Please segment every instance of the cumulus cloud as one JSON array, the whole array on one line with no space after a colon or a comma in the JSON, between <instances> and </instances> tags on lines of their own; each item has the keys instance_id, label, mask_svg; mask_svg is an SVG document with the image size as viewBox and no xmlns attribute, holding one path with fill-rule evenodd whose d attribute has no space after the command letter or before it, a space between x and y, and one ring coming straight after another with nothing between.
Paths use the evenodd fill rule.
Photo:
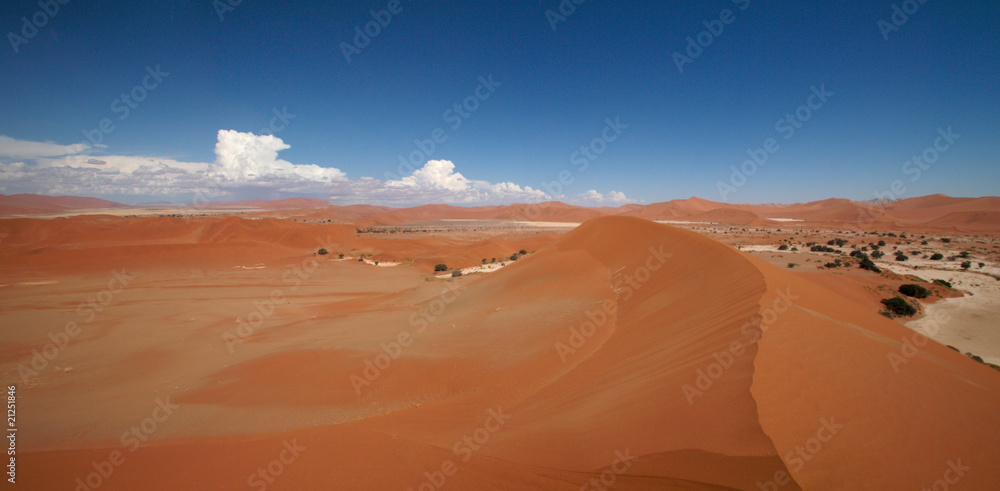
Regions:
<instances>
[{"instance_id":1,"label":"cumulus cloud","mask_svg":"<svg viewBox=\"0 0 1000 491\"><path fill-rule=\"evenodd\" d=\"M93 155L93 149L84 145L59 145L49 142L31 142L0 136L0 193L16 192L115 197L184 201L197 197L221 200L231 196L247 197L302 196L326 197L339 204L364 203L403 206L431 203L476 204L531 203L555 199L543 191L511 182L494 183L467 178L457 171L454 163L447 160L430 160L407 176L381 180L370 177L350 178L339 169L308 164L293 164L278 157L278 153L291 147L274 135L258 135L230 130L220 130L217 135L215 162L186 162L164 157L109 155ZM580 197L592 204L619 204L634 201L615 191L603 195L592 189Z\"/></svg>"},{"instance_id":2,"label":"cumulus cloud","mask_svg":"<svg viewBox=\"0 0 1000 491\"><path fill-rule=\"evenodd\" d=\"M89 149L90 147L84 143L80 143L69 145L62 145L51 142L35 142L15 139L4 135L0 135L0 159L31 159L47 157L55 157L80 153Z\"/></svg>"},{"instance_id":3,"label":"cumulus cloud","mask_svg":"<svg viewBox=\"0 0 1000 491\"><path fill-rule=\"evenodd\" d=\"M577 196L579 200L591 205L620 205L637 202L635 200L627 198L624 193L613 190L607 193L601 193L595 190L591 189Z\"/></svg>"},{"instance_id":4,"label":"cumulus cloud","mask_svg":"<svg viewBox=\"0 0 1000 491\"><path fill-rule=\"evenodd\" d=\"M278 152L292 147L273 135L258 135L230 130L219 130L215 147L216 159L216 166L212 168L212 173L228 180L244 183L267 177L292 180L301 180L326 183L345 179L347 175L338 169L321 167L314 165L297 165L277 158Z\"/></svg>"},{"instance_id":5,"label":"cumulus cloud","mask_svg":"<svg viewBox=\"0 0 1000 491\"><path fill-rule=\"evenodd\" d=\"M411 197L418 198L415 202L472 203L530 202L550 198L544 192L534 189L529 186L522 187L512 182L492 183L485 181L471 180L456 172L454 163L446 160L431 160L419 169L414 170L412 174L399 179L386 181L385 184L388 189L406 189Z\"/></svg>"}]
</instances>

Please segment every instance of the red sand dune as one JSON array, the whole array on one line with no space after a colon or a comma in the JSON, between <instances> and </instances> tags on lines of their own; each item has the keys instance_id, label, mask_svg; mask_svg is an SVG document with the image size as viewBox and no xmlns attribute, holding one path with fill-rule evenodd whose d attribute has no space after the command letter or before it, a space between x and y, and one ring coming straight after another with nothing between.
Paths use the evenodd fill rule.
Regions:
<instances>
[{"instance_id":1,"label":"red sand dune","mask_svg":"<svg viewBox=\"0 0 1000 491\"><path fill-rule=\"evenodd\" d=\"M103 486L108 489L237 489L252 484L251 472L282 456L294 455L266 489L464 489L584 489L592 479L619 489L914 489L932 486L956 460L971 469L961 479L963 489L991 489L1000 477L1000 426L995 415L1000 399L1000 374L932 341L912 349L914 333L818 283L755 259L699 234L629 217L602 217L586 223L512 266L464 284L455 296L405 292L316 307L317 322L342 326L318 336L316 327L286 326L279 335L301 340L298 346L258 354L204 377L194 389L175 396L175 401L219 418L242 407L264 415L304 407L314 411L282 431L260 434L255 425L234 421L224 435L207 420L188 427L180 437L154 440L138 448ZM91 441L83 448L24 453L19 477L29 489L69 489L120 444ZM404 330L415 338L359 396L350 379ZM217 241L253 237L252 226L220 221L205 227ZM430 318L415 323L412 316L438 301L443 306Z\"/></svg>"},{"instance_id":2,"label":"red sand dune","mask_svg":"<svg viewBox=\"0 0 1000 491\"><path fill-rule=\"evenodd\" d=\"M1000 233L1000 197L968 198L954 198L942 195L930 195L879 205L836 199L786 205L768 204L756 205L719 203L695 197L645 205L631 204L618 207L587 208L558 202L470 207L443 205L429 205L407 208L393 208L367 205L329 206L327 200L304 198L264 201L260 200L202 203L199 209L254 208L265 210L297 210L296 216L311 219L331 219L343 222L352 222L360 226L389 226L446 219L580 222L607 215L631 216L653 220L676 220L709 221L750 225L774 225L773 223L753 221L753 214L763 219L788 218L806 221L785 224L790 228L808 225L842 228L916 230L920 225L929 231L968 233ZM56 197L33 195L0 196L0 215L22 215L129 206L92 198Z\"/></svg>"},{"instance_id":3,"label":"red sand dune","mask_svg":"<svg viewBox=\"0 0 1000 491\"><path fill-rule=\"evenodd\" d=\"M81 210L107 208L126 208L128 205L96 198L68 196L53 196L30 194L6 195L0 194L0 215L26 215L73 210Z\"/></svg>"}]
</instances>

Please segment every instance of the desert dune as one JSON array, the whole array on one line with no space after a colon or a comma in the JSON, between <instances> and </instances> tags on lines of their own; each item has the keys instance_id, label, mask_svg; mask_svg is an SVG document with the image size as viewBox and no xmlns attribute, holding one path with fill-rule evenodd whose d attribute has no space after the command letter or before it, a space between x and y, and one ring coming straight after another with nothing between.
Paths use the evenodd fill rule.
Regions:
<instances>
[{"instance_id":1,"label":"desert dune","mask_svg":"<svg viewBox=\"0 0 1000 491\"><path fill-rule=\"evenodd\" d=\"M488 239L454 237L376 238L355 234L354 226L229 217L82 217L47 220L2 220L5 342L0 367L5 382L18 385L21 419L19 477L30 489L385 489L843 489L930 488L953 465L965 466L962 488L985 489L997 480L1000 430L993 413L1000 400L1000 373L878 314L846 282L820 281L773 265L696 232L624 216L597 217L562 235L522 231ZM463 268L522 248L533 252L491 273L439 279L430 272L437 261ZM72 319L82 331L23 384L21 367L31 367L34 351ZM360 254L409 262L379 269L353 258ZM106 291L109 300L100 312L77 308ZM125 272L127 285L109 284L112 271ZM321 243L330 246L329 256L312 254Z\"/></svg>"}]
</instances>

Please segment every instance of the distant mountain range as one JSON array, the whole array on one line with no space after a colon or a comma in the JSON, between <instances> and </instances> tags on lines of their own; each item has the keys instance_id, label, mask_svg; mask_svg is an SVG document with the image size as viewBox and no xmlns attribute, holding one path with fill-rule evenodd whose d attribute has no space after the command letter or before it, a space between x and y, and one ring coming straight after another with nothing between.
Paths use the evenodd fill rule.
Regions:
<instances>
[{"instance_id":1,"label":"distant mountain range","mask_svg":"<svg viewBox=\"0 0 1000 491\"><path fill-rule=\"evenodd\" d=\"M711 201L695 197L643 205L629 204L618 207L582 207L555 201L538 203L470 207L434 204L406 208L366 205L335 206L322 199L300 198L199 203L194 209L209 210L243 209L262 210L299 210L304 218L347 220L365 226L389 226L443 219L539 221L552 222L581 222L602 216L631 216L654 220L708 222L747 226L773 226L784 224L793 229L799 222L852 225L867 229L918 226L973 233L981 233L1000 230L1000 197L959 198L937 194L889 202L857 201L835 198L805 203L785 204L732 204ZM21 194L17 195L0 195L0 216L26 216L77 211L95 212L101 209L123 209L140 207L95 198Z\"/></svg>"}]
</instances>

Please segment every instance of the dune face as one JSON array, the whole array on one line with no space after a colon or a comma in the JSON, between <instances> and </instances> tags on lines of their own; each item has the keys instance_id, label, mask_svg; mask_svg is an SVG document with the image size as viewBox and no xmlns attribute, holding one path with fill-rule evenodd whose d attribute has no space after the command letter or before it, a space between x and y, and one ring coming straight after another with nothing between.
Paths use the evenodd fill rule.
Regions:
<instances>
[{"instance_id":1,"label":"dune face","mask_svg":"<svg viewBox=\"0 0 1000 491\"><path fill-rule=\"evenodd\" d=\"M374 268L353 262L324 261L295 288L282 281L282 267L220 272L198 281L209 290L185 293L194 280L145 268L142 292L122 293L122 308L86 332L102 341L81 342L58 361L81 368L22 391L25 422L37 421L37 436L24 435L20 480L35 489L215 489L801 489L920 489L961 473L959 488L989 489L998 479L1000 374L876 314L853 299L695 233L631 217L603 217L589 221L507 267L485 276L430 282L404 267ZM162 222L160 241L190 237L194 248L269 240L257 253L262 257L297 247L301 226L206 219L194 228ZM233 342L232 312L247 312L263 298L273 303L265 324ZM46 334L19 333L22 350L4 350L1 368L8 379ZM18 241L58 245L59 236L8 230ZM62 428L88 428L66 443L54 438ZM89 369L83 360L107 355L114 365ZM38 300L26 289L4 309ZM181 313L162 307L180 301L188 307ZM344 231L338 240L346 244L361 240ZM156 345L127 341L155 335ZM18 318L29 321L42 314L24 311Z\"/></svg>"}]
</instances>

